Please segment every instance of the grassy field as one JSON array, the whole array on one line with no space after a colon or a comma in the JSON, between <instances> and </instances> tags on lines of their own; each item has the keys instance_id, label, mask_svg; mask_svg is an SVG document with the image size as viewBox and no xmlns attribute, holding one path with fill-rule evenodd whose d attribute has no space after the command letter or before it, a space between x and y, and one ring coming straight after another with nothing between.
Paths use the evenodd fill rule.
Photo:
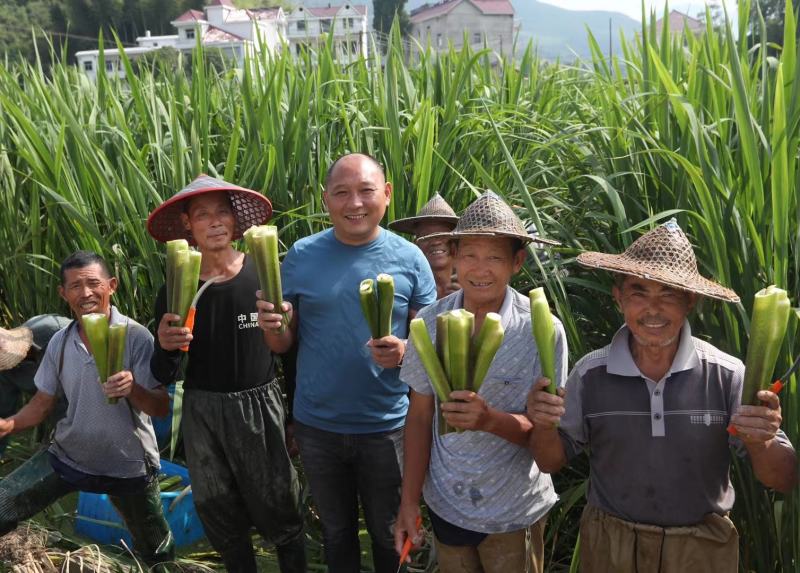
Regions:
<instances>
[{"instance_id":1,"label":"grassy field","mask_svg":"<svg viewBox=\"0 0 800 573\"><path fill-rule=\"evenodd\" d=\"M800 202L797 194L800 111L795 14L788 9L783 47L748 44L749 12L749 2L740 3L737 31L726 27L696 37L655 33L655 18L647 18L637 38L623 40L621 53L608 61L595 44L593 59L573 65L544 62L531 46L518 61L500 61L489 52L422 53L420 61L409 65L400 37L393 35L384 66L378 56L343 68L334 63L329 45L297 62L288 55L260 55L241 70L211 68L199 52L175 69L160 62L121 81L101 75L95 85L73 66L0 65L0 322L12 325L35 313L63 310L55 294L57 262L76 248L96 249L111 260L121 284L116 300L122 310L145 323L152 320L153 295L163 280L163 249L146 234L143 221L151 210L202 171L263 192L273 201L284 247L328 224L321 205L321 180L330 161L347 151L367 151L383 162L396 190L388 220L412 214L437 190L460 211L485 187L502 194L526 222L564 246L532 253L516 284L520 290L544 285L568 334L571 363L588 351L607 342L621 321L610 301L608 278L577 268L573 257L584 249L621 251L644 231L674 215L694 243L702 273L736 290L743 300L738 306L706 301L693 317L693 331L731 354L745 356L753 294L770 283L788 289L796 306L800 284ZM800 571L800 511L796 492L786 497L764 490L744 463L733 468L738 500L733 514L742 537L742 571ZM546 538L551 571L567 570L572 560L577 517L585 491L586 461L556 476L562 501L551 515ZM782 396L785 431L796 444L800 435L800 397L795 379ZM794 317L777 368L782 371L798 351L798 320Z\"/></svg>"}]
</instances>

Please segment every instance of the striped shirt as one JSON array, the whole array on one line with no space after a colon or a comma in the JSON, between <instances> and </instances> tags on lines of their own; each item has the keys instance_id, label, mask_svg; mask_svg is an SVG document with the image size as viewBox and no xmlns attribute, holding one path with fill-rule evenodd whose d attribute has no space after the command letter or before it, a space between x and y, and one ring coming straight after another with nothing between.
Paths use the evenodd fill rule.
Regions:
<instances>
[{"instance_id":1,"label":"striped shirt","mask_svg":"<svg viewBox=\"0 0 800 573\"><path fill-rule=\"evenodd\" d=\"M734 493L729 474L731 459L730 444L744 453L740 440L730 437L726 429L741 400L744 366L740 360L691 335L688 320L682 328L678 350L669 370L661 380L655 381L644 376L634 362L629 346L629 329L623 325L608 346L587 355L576 364L567 381L566 412L558 429L568 458L572 458L585 448L589 450L590 476L587 503L621 519L664 527L697 524L709 513L725 514L733 507ZM789 443L781 432L778 439Z\"/></svg>"},{"instance_id":2,"label":"striped shirt","mask_svg":"<svg viewBox=\"0 0 800 573\"><path fill-rule=\"evenodd\" d=\"M557 500L550 476L540 472L527 449L509 442L493 434L479 431L469 431L438 436L438 420L434 415L432 452L423 492L426 503L440 517L450 523L471 531L490 534L520 530L529 526L545 515ZM514 414L524 414L527 395L535 380L541 376L541 367L537 348L532 335L529 299L509 287L500 313L505 336L479 392L490 407ZM402 380L420 394L433 395L433 389L413 344L409 344L400 374ZM436 315L463 306L463 291L458 291L421 310L417 316L424 319L431 336L435 340ZM567 368L567 351L563 327L556 318L556 379L563 386Z\"/></svg>"}]
</instances>

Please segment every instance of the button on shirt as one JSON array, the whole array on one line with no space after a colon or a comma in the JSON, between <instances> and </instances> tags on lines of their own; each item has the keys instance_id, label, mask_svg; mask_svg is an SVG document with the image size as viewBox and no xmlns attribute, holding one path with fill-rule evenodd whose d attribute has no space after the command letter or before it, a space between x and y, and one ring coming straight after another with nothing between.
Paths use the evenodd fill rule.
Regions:
<instances>
[{"instance_id":1,"label":"button on shirt","mask_svg":"<svg viewBox=\"0 0 800 573\"><path fill-rule=\"evenodd\" d=\"M83 473L118 478L138 477L146 474L145 455L152 467L159 468L159 458L155 435L149 416L129 406L125 399L121 399L114 405L108 403L100 385L95 361L81 340L77 326L69 326L54 335L47 347L45 355L35 376L36 389L52 396L63 391L68 403L67 413L58 423L50 451L65 464ZM154 339L147 329L112 308L110 324L128 323L123 369L133 372L134 383L150 390L160 386L150 373L150 361ZM59 366L62 349L64 362Z\"/></svg>"},{"instance_id":2,"label":"button on shirt","mask_svg":"<svg viewBox=\"0 0 800 573\"><path fill-rule=\"evenodd\" d=\"M744 453L740 440L729 436L726 429L741 400L744 366L740 360L692 336L689 324L685 322L680 335L679 347L670 369L661 380L653 380L643 375L633 360L629 346L630 330L624 326L615 334L611 344L584 357L576 364L567 381L566 412L558 429L569 459L588 447L590 460L589 504L625 520L665 527L690 525L700 522L707 513L725 514L733 507L734 492L729 475L731 445ZM777 439L789 443L781 432Z\"/></svg>"},{"instance_id":3,"label":"button on shirt","mask_svg":"<svg viewBox=\"0 0 800 573\"><path fill-rule=\"evenodd\" d=\"M540 472L527 449L488 432L468 431L439 436L437 416L433 416L433 447L423 492L426 503L441 518L464 529L489 534L508 532L526 528L544 516L557 500L550 476ZM541 366L537 348L532 335L529 299L509 287L499 313L505 332L504 338L479 392L490 407L514 414L524 414L527 395L535 380L541 376ZM420 394L436 396L413 343L409 342L400 375L402 381ZM421 310L417 316L424 319L431 337L435 341L436 315L463 306L463 291L458 291ZM567 349L562 325L556 318L556 376L558 385L563 386L567 365Z\"/></svg>"}]
</instances>

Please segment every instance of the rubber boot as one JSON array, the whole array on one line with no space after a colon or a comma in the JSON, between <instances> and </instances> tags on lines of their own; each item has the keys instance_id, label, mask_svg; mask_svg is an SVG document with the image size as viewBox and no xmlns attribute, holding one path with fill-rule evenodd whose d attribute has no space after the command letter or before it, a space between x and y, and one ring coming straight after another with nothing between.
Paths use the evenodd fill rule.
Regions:
<instances>
[{"instance_id":1,"label":"rubber boot","mask_svg":"<svg viewBox=\"0 0 800 573\"><path fill-rule=\"evenodd\" d=\"M174 561L175 557L175 544L171 531L163 513L163 508L158 484L156 480L152 480L143 493L139 494L120 496L110 496L110 500L122 516L126 526L130 532L133 539L134 549L148 565L152 567L157 564Z\"/></svg>"},{"instance_id":2,"label":"rubber boot","mask_svg":"<svg viewBox=\"0 0 800 573\"><path fill-rule=\"evenodd\" d=\"M307 564L305 544L305 535L302 533L293 540L285 544L276 547L279 565L280 573L305 573L307 569Z\"/></svg>"}]
</instances>

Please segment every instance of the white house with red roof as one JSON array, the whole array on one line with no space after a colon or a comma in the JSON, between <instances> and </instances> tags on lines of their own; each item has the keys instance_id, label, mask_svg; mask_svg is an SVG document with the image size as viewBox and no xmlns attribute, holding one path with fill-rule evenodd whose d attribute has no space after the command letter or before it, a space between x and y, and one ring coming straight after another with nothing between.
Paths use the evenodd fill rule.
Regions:
<instances>
[{"instance_id":1,"label":"white house with red roof","mask_svg":"<svg viewBox=\"0 0 800 573\"><path fill-rule=\"evenodd\" d=\"M287 18L282 8L248 9L237 9L231 0L214 0L202 10L188 10L172 22L178 34L167 36L151 36L148 32L145 36L137 38L137 46L125 49L125 54L132 59L146 53L166 46L185 52L191 52L199 40L206 49L218 50L222 55L240 65L246 54L268 50L272 52L280 49L285 41ZM99 49L75 53L79 66L92 78L96 77L99 55ZM107 48L104 53L106 71L123 78L124 72L120 65L119 50Z\"/></svg>"},{"instance_id":2,"label":"white house with red roof","mask_svg":"<svg viewBox=\"0 0 800 573\"><path fill-rule=\"evenodd\" d=\"M328 35L332 35L337 62L349 63L368 55L368 11L366 5L344 3L340 5L329 5L322 7L299 5L287 15L286 39L292 54L299 57L308 49L316 49L319 44L328 40Z\"/></svg>"},{"instance_id":3,"label":"white house with red roof","mask_svg":"<svg viewBox=\"0 0 800 573\"><path fill-rule=\"evenodd\" d=\"M516 31L514 19L515 13L511 0L442 0L437 3L423 5L410 12L411 35L424 46L429 45L436 51L448 50L451 44L457 49L462 47L466 38L467 43L477 49L487 47L502 55L512 55L515 31Z\"/></svg>"}]
</instances>

